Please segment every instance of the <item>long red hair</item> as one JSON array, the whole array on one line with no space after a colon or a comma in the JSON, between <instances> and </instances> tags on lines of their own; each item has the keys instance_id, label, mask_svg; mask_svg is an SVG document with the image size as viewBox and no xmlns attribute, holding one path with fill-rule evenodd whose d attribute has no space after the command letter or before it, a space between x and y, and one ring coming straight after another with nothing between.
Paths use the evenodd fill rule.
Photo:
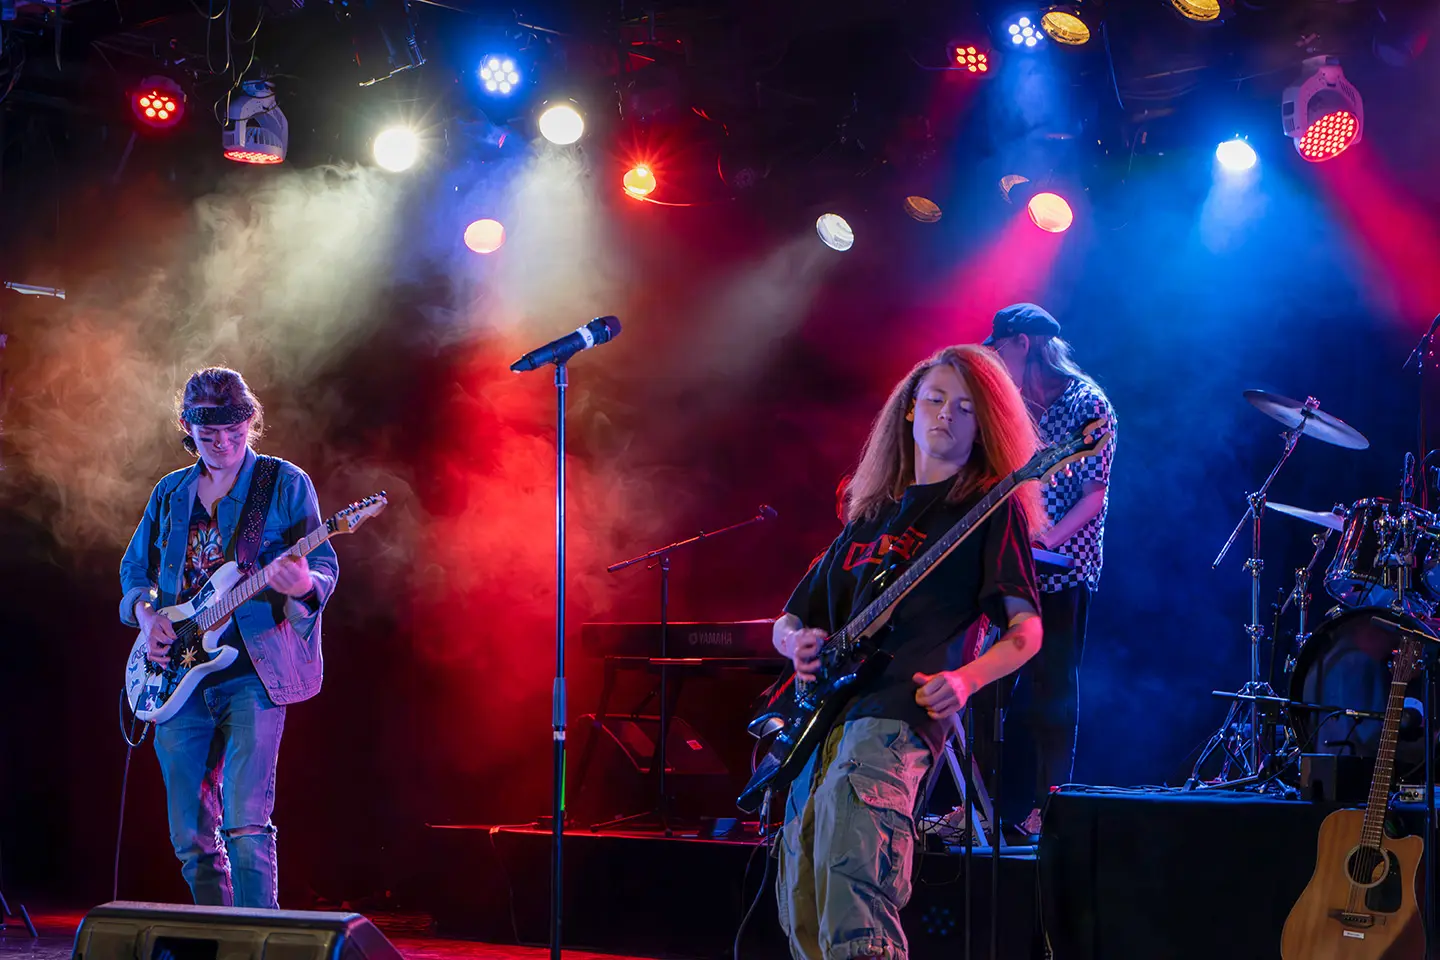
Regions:
<instances>
[{"instance_id":1,"label":"long red hair","mask_svg":"<svg viewBox=\"0 0 1440 960\"><path fill-rule=\"evenodd\" d=\"M992 350L978 345L958 345L945 348L915 366L895 387L874 422L857 467L845 490L845 520L872 519L890 504L898 501L915 479L915 447L911 425L906 416L912 408L920 381L930 370L947 364L965 380L974 401L978 431L972 453L947 499L956 503L988 489L1026 463L1040 447L1039 436L1019 391ZM1033 535L1049 526L1037 484L1029 481L1013 494L1026 516Z\"/></svg>"}]
</instances>

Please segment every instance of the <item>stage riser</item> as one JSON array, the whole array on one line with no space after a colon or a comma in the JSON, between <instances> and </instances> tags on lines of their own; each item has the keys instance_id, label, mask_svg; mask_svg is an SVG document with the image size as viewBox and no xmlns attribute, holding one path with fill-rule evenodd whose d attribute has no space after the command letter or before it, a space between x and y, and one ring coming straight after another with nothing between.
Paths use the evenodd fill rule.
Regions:
<instances>
[{"instance_id":1,"label":"stage riser","mask_svg":"<svg viewBox=\"0 0 1440 960\"><path fill-rule=\"evenodd\" d=\"M1280 939L1285 920L1315 869L1318 828L1336 804L1281 801L1234 793L1124 795L1063 791L1050 797L1039 853L1044 921L1056 960L1109 960L1144 956L1180 960L1280 960ZM1423 813L1412 810L1391 814L1405 832L1423 833Z\"/></svg>"},{"instance_id":2,"label":"stage riser","mask_svg":"<svg viewBox=\"0 0 1440 960\"><path fill-rule=\"evenodd\" d=\"M752 845L580 833L567 834L564 924L566 946L620 953L710 958L730 957L739 919L755 893L766 856ZM512 942L509 883L520 942L547 943L550 837L535 831L497 830L492 839L484 829L431 829L428 861L432 869L431 906L441 935ZM914 895L903 916L914 960L955 960L964 954L965 877L962 857L929 853L922 864ZM1006 859L1001 862L999 957L1014 960L1042 957L1035 904L1035 861ZM747 928L742 955L749 960L790 960L777 919L772 887L767 887ZM977 856L972 877L972 949L977 960L990 956L990 863ZM751 867L742 902L741 882L749 862Z\"/></svg>"}]
</instances>

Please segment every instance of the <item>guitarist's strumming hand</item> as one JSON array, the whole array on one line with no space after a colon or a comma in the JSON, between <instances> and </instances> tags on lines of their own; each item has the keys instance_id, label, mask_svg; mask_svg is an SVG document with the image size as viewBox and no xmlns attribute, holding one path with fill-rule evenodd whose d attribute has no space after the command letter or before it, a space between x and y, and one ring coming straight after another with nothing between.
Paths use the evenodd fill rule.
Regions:
<instances>
[{"instance_id":1,"label":"guitarist's strumming hand","mask_svg":"<svg viewBox=\"0 0 1440 960\"><path fill-rule=\"evenodd\" d=\"M918 686L915 696L916 703L926 710L932 719L946 719L964 708L969 698L977 688L973 681L959 670L952 670L929 675L917 672L912 679Z\"/></svg>"},{"instance_id":2,"label":"guitarist's strumming hand","mask_svg":"<svg viewBox=\"0 0 1440 960\"><path fill-rule=\"evenodd\" d=\"M176 639L172 622L166 617L159 614L148 602L143 601L135 607L136 618L146 639L148 660L165 667L169 661L168 650Z\"/></svg>"},{"instance_id":3,"label":"guitarist's strumming hand","mask_svg":"<svg viewBox=\"0 0 1440 960\"><path fill-rule=\"evenodd\" d=\"M269 586L286 596L296 598L303 597L313 589L314 584L306 558L286 555L266 568L266 576Z\"/></svg>"},{"instance_id":4,"label":"guitarist's strumming hand","mask_svg":"<svg viewBox=\"0 0 1440 960\"><path fill-rule=\"evenodd\" d=\"M798 678L807 682L815 680L818 676L819 660L818 651L827 637L826 631L815 628L805 628L797 617L791 614L786 614L775 622L772 642L778 652L791 660Z\"/></svg>"}]
</instances>

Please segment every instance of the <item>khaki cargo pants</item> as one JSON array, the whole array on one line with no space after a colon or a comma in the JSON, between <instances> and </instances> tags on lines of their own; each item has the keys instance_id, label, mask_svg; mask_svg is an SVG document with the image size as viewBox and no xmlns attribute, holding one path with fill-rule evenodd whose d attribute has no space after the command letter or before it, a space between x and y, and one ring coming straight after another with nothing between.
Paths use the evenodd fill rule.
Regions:
<instances>
[{"instance_id":1,"label":"khaki cargo pants","mask_svg":"<svg viewBox=\"0 0 1440 960\"><path fill-rule=\"evenodd\" d=\"M780 842L777 894L780 921L795 960L849 960L856 957L906 958L908 950L898 915L910 898L916 837L916 806L933 759L926 743L904 721L862 717L832 731L822 749L812 757L790 788Z\"/></svg>"}]
</instances>

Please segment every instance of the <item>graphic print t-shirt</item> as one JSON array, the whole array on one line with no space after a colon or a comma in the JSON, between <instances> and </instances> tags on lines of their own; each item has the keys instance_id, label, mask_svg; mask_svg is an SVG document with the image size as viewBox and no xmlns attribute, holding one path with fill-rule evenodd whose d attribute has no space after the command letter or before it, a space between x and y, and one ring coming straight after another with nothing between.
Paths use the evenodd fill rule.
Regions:
<instances>
[{"instance_id":1,"label":"graphic print t-shirt","mask_svg":"<svg viewBox=\"0 0 1440 960\"><path fill-rule=\"evenodd\" d=\"M213 572L225 563L224 545L218 527L218 520L208 513L200 497L195 496L188 531L186 554L180 592L176 603L186 603L197 594ZM237 648L238 656L231 665L206 677L202 685L210 685L255 671L233 617L220 638L219 643Z\"/></svg>"},{"instance_id":2,"label":"graphic print t-shirt","mask_svg":"<svg viewBox=\"0 0 1440 960\"><path fill-rule=\"evenodd\" d=\"M850 702L842 720L873 716L908 722L938 753L945 731L915 701L914 673L933 674L959 665L959 638L982 614L995 624L1006 624L1005 597L1021 599L1038 609L1038 597L1028 524L1018 503L1008 498L896 606L883 646L895 654L885 672ZM881 592L871 587L876 574L892 564L907 565L948 532L980 498L953 504L944 501L954 482L953 478L938 483L910 486L899 501L875 519L850 522L821 558L811 568L785 605L785 611L798 617L805 625L834 633Z\"/></svg>"}]
</instances>

